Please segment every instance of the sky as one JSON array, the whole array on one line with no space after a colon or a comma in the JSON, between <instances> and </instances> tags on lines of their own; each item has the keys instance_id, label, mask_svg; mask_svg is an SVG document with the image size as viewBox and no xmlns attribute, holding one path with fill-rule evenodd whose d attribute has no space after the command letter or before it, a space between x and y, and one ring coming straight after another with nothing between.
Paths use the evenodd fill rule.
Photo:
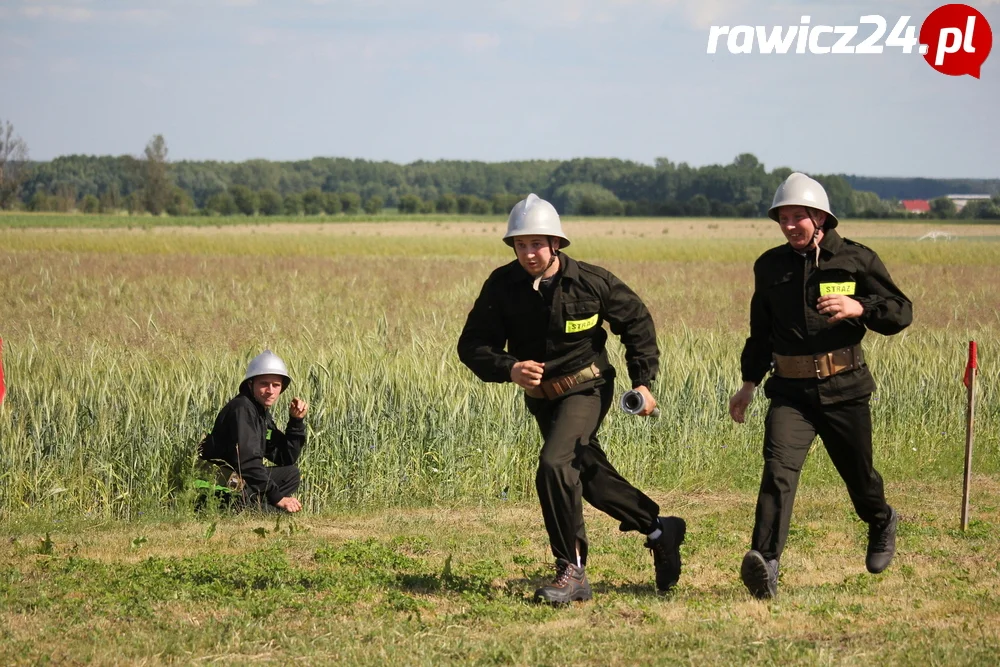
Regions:
<instances>
[{"instance_id":1,"label":"sky","mask_svg":"<svg viewBox=\"0 0 1000 667\"><path fill-rule=\"evenodd\" d=\"M696 166L730 163L740 153L753 153L769 169L785 166L811 173L936 178L1000 178L1000 52L986 58L979 79L936 72L920 55L885 45L883 54L761 54L731 54L724 35L715 54L707 53L711 26L799 26L808 15L809 25L860 26L854 46L875 29L860 17L883 16L889 31L903 15L916 30L940 3L897 0L819 2L784 0L111 0L0 0L0 120L10 121L36 161L72 154L139 155L153 134L165 136L171 160L296 160L317 157L346 157L399 162L446 159L496 161L610 156L650 164L659 157ZM972 5L1000 32L1000 0L980 0Z\"/></svg>"}]
</instances>

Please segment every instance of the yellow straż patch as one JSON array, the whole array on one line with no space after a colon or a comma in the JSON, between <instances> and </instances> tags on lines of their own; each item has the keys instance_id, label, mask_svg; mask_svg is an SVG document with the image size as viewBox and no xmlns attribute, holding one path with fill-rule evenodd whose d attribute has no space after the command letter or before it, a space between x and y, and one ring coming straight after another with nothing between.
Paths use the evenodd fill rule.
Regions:
<instances>
[{"instance_id":1,"label":"yellow stra\u017c patch","mask_svg":"<svg viewBox=\"0 0 1000 667\"><path fill-rule=\"evenodd\" d=\"M820 296L839 294L846 295L851 295L855 294L856 282L843 282L841 283L820 283Z\"/></svg>"},{"instance_id":2,"label":"yellow stra\u017c patch","mask_svg":"<svg viewBox=\"0 0 1000 667\"><path fill-rule=\"evenodd\" d=\"M596 314L591 317L583 320L574 320L576 321L569 320L566 322L565 333L574 333L586 330L592 328L596 325L599 318L599 314Z\"/></svg>"}]
</instances>

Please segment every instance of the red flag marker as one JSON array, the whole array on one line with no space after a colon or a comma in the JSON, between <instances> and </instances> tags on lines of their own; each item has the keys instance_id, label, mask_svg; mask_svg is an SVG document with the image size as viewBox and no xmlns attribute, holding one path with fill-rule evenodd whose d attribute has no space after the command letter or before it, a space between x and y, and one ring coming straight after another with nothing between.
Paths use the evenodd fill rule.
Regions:
<instances>
[{"instance_id":1,"label":"red flag marker","mask_svg":"<svg viewBox=\"0 0 1000 667\"><path fill-rule=\"evenodd\" d=\"M975 341L970 341L968 360L963 381L967 389L967 426L962 504L961 513L961 528L964 532L968 526L969 516L969 501L971 488L972 456L974 436L975 396L976 384L975 380L978 372L977 359L977 347Z\"/></svg>"},{"instance_id":2,"label":"red flag marker","mask_svg":"<svg viewBox=\"0 0 1000 667\"><path fill-rule=\"evenodd\" d=\"M977 345L975 341L969 341L969 353L968 360L963 380L964 385L969 388L972 382L972 375L978 373L977 358Z\"/></svg>"}]
</instances>

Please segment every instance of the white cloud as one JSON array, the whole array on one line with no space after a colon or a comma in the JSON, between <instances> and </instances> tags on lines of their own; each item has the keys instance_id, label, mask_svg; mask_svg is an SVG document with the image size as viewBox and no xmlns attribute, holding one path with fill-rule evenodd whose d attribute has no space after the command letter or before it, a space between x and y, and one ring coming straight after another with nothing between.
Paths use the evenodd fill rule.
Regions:
<instances>
[{"instance_id":1,"label":"white cloud","mask_svg":"<svg viewBox=\"0 0 1000 667\"><path fill-rule=\"evenodd\" d=\"M251 46L269 46L284 42L288 42L292 41L290 34L275 29L251 27L244 32L242 41Z\"/></svg>"},{"instance_id":2,"label":"white cloud","mask_svg":"<svg viewBox=\"0 0 1000 667\"><path fill-rule=\"evenodd\" d=\"M490 40L500 40L487 34L450 35L421 33L387 34L345 34L334 37L291 29L253 27L242 30L241 41L250 46L272 51L280 58L290 57L301 61L310 62L318 61L339 66L362 64L370 69L411 68L409 61L415 55L435 50L443 45L465 49L469 52L484 52L494 47Z\"/></svg>"},{"instance_id":3,"label":"white cloud","mask_svg":"<svg viewBox=\"0 0 1000 667\"><path fill-rule=\"evenodd\" d=\"M167 11L160 9L148 9L138 8L109 13L109 18L131 22L152 25L156 25L161 23L171 16Z\"/></svg>"},{"instance_id":4,"label":"white cloud","mask_svg":"<svg viewBox=\"0 0 1000 667\"><path fill-rule=\"evenodd\" d=\"M517 13L530 24L538 22L567 26L593 24L606 24L614 22L615 18L614 13L608 11L607 3L600 0L558 0L547 4L532 2L523 2Z\"/></svg>"},{"instance_id":5,"label":"white cloud","mask_svg":"<svg viewBox=\"0 0 1000 667\"><path fill-rule=\"evenodd\" d=\"M54 60L50 65L49 70L55 74L71 74L80 70L81 68L79 61L74 58L68 57Z\"/></svg>"},{"instance_id":6,"label":"white cloud","mask_svg":"<svg viewBox=\"0 0 1000 667\"><path fill-rule=\"evenodd\" d=\"M482 53L494 50L500 45L501 40L496 34L480 33L468 33L461 36L461 45L464 51L468 53Z\"/></svg>"},{"instance_id":7,"label":"white cloud","mask_svg":"<svg viewBox=\"0 0 1000 667\"><path fill-rule=\"evenodd\" d=\"M571 0L565 0L558 3L556 9L556 18L566 23L572 24L581 22L585 18L587 14L583 5L583 2Z\"/></svg>"},{"instance_id":8,"label":"white cloud","mask_svg":"<svg viewBox=\"0 0 1000 667\"><path fill-rule=\"evenodd\" d=\"M610 0L550 0L546 2L535 0L508 0L491 6L489 11L494 12L505 20L522 25L530 31L555 27L559 28L592 26L601 27L624 21L634 21L638 17L647 22L655 22L677 16L690 27L699 28L708 27L714 21L750 5L750 0Z\"/></svg>"},{"instance_id":9,"label":"white cloud","mask_svg":"<svg viewBox=\"0 0 1000 667\"><path fill-rule=\"evenodd\" d=\"M91 20L94 16L94 12L88 9L81 7L75 7L63 5L52 5L32 4L21 8L21 15L27 18L38 19L51 19L59 21L76 22L85 22Z\"/></svg>"},{"instance_id":10,"label":"white cloud","mask_svg":"<svg viewBox=\"0 0 1000 667\"><path fill-rule=\"evenodd\" d=\"M674 12L680 12L694 28L705 28L718 22L725 22L727 16L734 14L749 4L748 0L615 0L616 4L631 5L659 8Z\"/></svg>"},{"instance_id":11,"label":"white cloud","mask_svg":"<svg viewBox=\"0 0 1000 667\"><path fill-rule=\"evenodd\" d=\"M154 76L147 74L140 74L138 78L139 83L145 87L154 90L162 90L165 86L162 80Z\"/></svg>"},{"instance_id":12,"label":"white cloud","mask_svg":"<svg viewBox=\"0 0 1000 667\"><path fill-rule=\"evenodd\" d=\"M234 7L247 7L254 6L258 4L257 0L222 0L222 4L225 6Z\"/></svg>"},{"instance_id":13,"label":"white cloud","mask_svg":"<svg viewBox=\"0 0 1000 667\"><path fill-rule=\"evenodd\" d=\"M19 35L12 36L6 37L3 40L6 45L14 46L23 49L33 48L36 45L33 39Z\"/></svg>"},{"instance_id":14,"label":"white cloud","mask_svg":"<svg viewBox=\"0 0 1000 667\"><path fill-rule=\"evenodd\" d=\"M92 22L103 19L114 21L124 21L152 25L156 25L161 23L171 15L166 10L158 8L133 8L118 10L95 10L82 6L80 2L74 5L60 4L45 4L37 2L31 2L20 8L20 15L25 18L35 20L49 20L75 23Z\"/></svg>"},{"instance_id":15,"label":"white cloud","mask_svg":"<svg viewBox=\"0 0 1000 667\"><path fill-rule=\"evenodd\" d=\"M5 57L0 58L0 70L3 70L11 72L17 72L24 69L25 61L19 57Z\"/></svg>"},{"instance_id":16,"label":"white cloud","mask_svg":"<svg viewBox=\"0 0 1000 667\"><path fill-rule=\"evenodd\" d=\"M696 2L681 2L683 12L694 25L694 27L705 28L724 20L729 16L733 15L748 4L745 0L701 0Z\"/></svg>"}]
</instances>

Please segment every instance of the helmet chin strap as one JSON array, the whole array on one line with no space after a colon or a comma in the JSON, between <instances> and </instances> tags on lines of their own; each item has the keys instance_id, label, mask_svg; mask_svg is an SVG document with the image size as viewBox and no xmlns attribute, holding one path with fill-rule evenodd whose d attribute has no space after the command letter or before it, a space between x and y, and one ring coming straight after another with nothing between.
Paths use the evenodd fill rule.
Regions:
<instances>
[{"instance_id":1,"label":"helmet chin strap","mask_svg":"<svg viewBox=\"0 0 1000 667\"><path fill-rule=\"evenodd\" d=\"M540 282L556 260L558 251L553 246L552 237L548 236L548 241L550 252L550 259L545 267L533 281L532 286L535 291L539 291L540 286ZM517 255L516 248L515 250L515 256Z\"/></svg>"},{"instance_id":2,"label":"helmet chin strap","mask_svg":"<svg viewBox=\"0 0 1000 667\"><path fill-rule=\"evenodd\" d=\"M806 249L807 251L814 247L815 250L815 264L816 268L819 268L819 259L820 249L818 240L822 227L816 220L812 211L808 208L806 209L810 219L814 226L814 232L811 239L810 244Z\"/></svg>"}]
</instances>

